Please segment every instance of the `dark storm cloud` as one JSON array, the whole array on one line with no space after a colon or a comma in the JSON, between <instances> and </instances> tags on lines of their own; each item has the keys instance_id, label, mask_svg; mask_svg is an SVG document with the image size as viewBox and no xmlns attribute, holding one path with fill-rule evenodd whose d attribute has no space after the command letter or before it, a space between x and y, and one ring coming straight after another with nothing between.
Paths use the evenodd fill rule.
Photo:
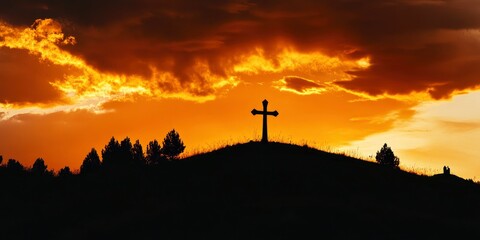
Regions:
<instances>
[{"instance_id":1,"label":"dark storm cloud","mask_svg":"<svg viewBox=\"0 0 480 240\"><path fill-rule=\"evenodd\" d=\"M451 1L376 0L280 1L222 1L218 0L198 1L155 1L151 0L91 1L62 1L58 0L28 1L8 1L0 5L0 18L14 25L29 25L37 18L54 18L62 23L66 34L75 36L79 44L66 48L71 52L84 58L90 64L104 71L150 76L152 66L161 71L172 72L186 87L193 81L206 87L206 91L198 90L197 94L208 94L208 82L200 76L196 63L204 62L212 74L226 76L233 65L239 61L239 57L258 47L265 49L265 56L274 56L280 49L279 42L287 43L302 52L319 51L334 56L356 59L369 56L372 64L370 68L350 73L356 78L338 84L349 89L375 95L387 93L392 94L406 94L416 91L427 91L435 98L446 97L454 91L476 87L480 81L480 17L480 2L473 0Z\"/></svg>"}]
</instances>

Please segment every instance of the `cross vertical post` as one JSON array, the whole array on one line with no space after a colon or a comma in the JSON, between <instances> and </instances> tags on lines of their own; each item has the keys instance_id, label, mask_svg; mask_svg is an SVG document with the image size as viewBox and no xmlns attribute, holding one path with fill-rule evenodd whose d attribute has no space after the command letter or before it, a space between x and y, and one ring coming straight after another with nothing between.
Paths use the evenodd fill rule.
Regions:
<instances>
[{"instance_id":1,"label":"cross vertical post","mask_svg":"<svg viewBox=\"0 0 480 240\"><path fill-rule=\"evenodd\" d=\"M262 135L262 139L261 141L265 143L268 142L268 138L267 121L267 116L270 115L277 117L279 113L276 110L271 112L267 111L268 102L266 99L262 101L263 107L263 111L261 111L254 109L250 112L254 115L261 114L263 115L263 122Z\"/></svg>"},{"instance_id":2,"label":"cross vertical post","mask_svg":"<svg viewBox=\"0 0 480 240\"><path fill-rule=\"evenodd\" d=\"M266 114L262 114L263 116L262 138L262 142L268 142L268 138L267 123L267 116ZM268 100L267 102L266 98L263 102L262 100L263 110L263 112L266 113L267 111Z\"/></svg>"}]
</instances>

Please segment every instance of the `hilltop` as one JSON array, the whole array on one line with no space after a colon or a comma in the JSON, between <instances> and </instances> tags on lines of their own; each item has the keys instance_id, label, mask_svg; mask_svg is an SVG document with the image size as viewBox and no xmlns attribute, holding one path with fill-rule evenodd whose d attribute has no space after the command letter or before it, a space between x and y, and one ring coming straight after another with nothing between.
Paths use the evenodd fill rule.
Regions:
<instances>
[{"instance_id":1,"label":"hilltop","mask_svg":"<svg viewBox=\"0 0 480 240\"><path fill-rule=\"evenodd\" d=\"M0 203L2 207L2 239L36 238L40 236L51 239L109 239L113 238L148 239L164 238L169 239L213 238L232 239L302 239L306 237L395 239L446 238L468 236L480 236L480 186L453 175L422 176L342 155L325 152L310 147L281 143L270 143L251 142L229 146L162 165L111 172L101 172L95 175L64 178L40 179L33 176L16 178L1 176L4 191Z\"/></svg>"}]
</instances>

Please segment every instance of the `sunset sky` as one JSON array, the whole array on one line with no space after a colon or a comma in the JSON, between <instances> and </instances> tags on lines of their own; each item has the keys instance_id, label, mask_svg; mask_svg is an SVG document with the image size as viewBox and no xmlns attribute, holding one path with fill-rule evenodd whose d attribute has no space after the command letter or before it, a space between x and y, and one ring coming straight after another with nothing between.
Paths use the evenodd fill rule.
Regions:
<instances>
[{"instance_id":1,"label":"sunset sky","mask_svg":"<svg viewBox=\"0 0 480 240\"><path fill-rule=\"evenodd\" d=\"M120 140L128 136L134 141L138 138L144 147L153 139L162 140L169 130L176 129L185 142L187 155L223 145L261 138L261 117L249 113L254 108L261 109L262 99L269 99L269 109L279 111L279 117L269 117L269 135L272 140L309 145L333 151L343 151L356 156L369 158L386 142L400 158L400 167L430 174L440 173L444 165L449 165L453 174L478 180L480 175L480 0L355 0L235 1L216 0L196 1L140 0L90 1L25 0L1 2L0 7L0 154L6 159L13 158L30 167L37 157L42 157L50 169L58 170L66 165L77 170L92 146L100 151L112 136Z\"/></svg>"}]
</instances>

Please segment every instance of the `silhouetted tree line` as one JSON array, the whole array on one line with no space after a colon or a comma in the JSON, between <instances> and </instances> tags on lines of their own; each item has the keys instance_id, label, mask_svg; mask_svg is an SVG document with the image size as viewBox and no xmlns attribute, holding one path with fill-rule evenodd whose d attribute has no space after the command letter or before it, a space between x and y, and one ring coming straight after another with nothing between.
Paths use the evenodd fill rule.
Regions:
<instances>
[{"instance_id":1,"label":"silhouetted tree line","mask_svg":"<svg viewBox=\"0 0 480 240\"><path fill-rule=\"evenodd\" d=\"M80 167L80 174L92 174L102 170L110 170L125 169L142 166L151 165L160 165L174 160L178 160L180 154L184 151L185 146L178 133L173 128L165 137L161 146L156 139L149 142L144 153L142 145L137 139L133 145L129 137L127 137L120 142L113 137L110 140L101 151L101 159L95 147L87 154ZM15 175L30 173L36 176L55 176L53 170L48 170L47 166L43 158L37 158L31 168L27 168L15 159L9 159L6 164L2 164L3 158L0 154L0 170ZM58 171L58 177L67 177L73 174L69 167L66 166Z\"/></svg>"},{"instance_id":2,"label":"silhouetted tree line","mask_svg":"<svg viewBox=\"0 0 480 240\"><path fill-rule=\"evenodd\" d=\"M19 175L29 173L36 176L54 176L54 174L53 170L48 170L47 166L42 158L37 158L31 168L28 168L24 166L18 161L14 159L10 159L5 163L7 164L2 164L3 162L3 156L0 156L0 172L4 172L8 173L12 175Z\"/></svg>"},{"instance_id":3,"label":"silhouetted tree line","mask_svg":"<svg viewBox=\"0 0 480 240\"><path fill-rule=\"evenodd\" d=\"M102 168L107 169L114 169L125 168L148 165L157 165L168 162L168 161L177 160L179 155L184 151L185 146L178 133L173 128L165 137L161 147L156 138L148 143L145 154L142 146L137 139L133 145L129 137L127 137L120 142L113 137L110 140L101 151L102 162L96 149L92 148L85 158L80 168L80 174L87 174L98 171Z\"/></svg>"},{"instance_id":4,"label":"silhouetted tree line","mask_svg":"<svg viewBox=\"0 0 480 240\"><path fill-rule=\"evenodd\" d=\"M174 160L178 160L179 156L184 150L185 146L178 133L174 129L169 131L163 140L162 145L155 139L149 142L144 153L143 147L137 139L133 145L129 137L127 137L120 142L113 137L109 141L101 151L101 159L96 149L92 148L90 152L85 157L80 167L80 174L84 175L98 172L102 170L128 169L134 167L152 165L160 165ZM0 172L5 171L12 174L30 173L36 176L55 176L53 170L48 170L47 166L43 158L38 158L34 163L30 169L28 169L15 159L9 159L7 163L3 165L3 158L0 154ZM376 154L376 160L379 164L396 168L399 166L400 161L398 157L394 155L392 149L385 143L381 149ZM67 177L73 174L69 167L66 166L58 171L58 177Z\"/></svg>"},{"instance_id":5,"label":"silhouetted tree line","mask_svg":"<svg viewBox=\"0 0 480 240\"><path fill-rule=\"evenodd\" d=\"M329 238L328 231L333 228L335 238L353 239L359 237L369 239L382 239L397 238L399 223L409 223L408 227L418 226L398 238L408 239L431 222L431 226L424 231L429 237L439 226L443 229L453 228L455 234L470 229L476 229L478 224L480 191L478 187L457 182L456 177L442 178L417 176L388 168L380 168L369 162L293 144L252 142L230 146L180 161L173 161L185 147L176 132L167 134L163 142L151 141L143 148L139 141L132 143L128 137L120 141L112 137L100 151L92 149L86 154L81 171L88 175L72 174L69 168L65 167L60 170L57 178L37 177L34 173L50 177L44 159L37 159L30 169L26 169L19 163L12 159L2 165L1 172L8 168L29 176L19 177L0 174L1 198L0 239L185 239L210 237L248 239L255 235L265 239L278 238L301 238L311 237L311 232L299 237L299 233L310 230L321 234L315 238ZM385 145L377 156L395 160L393 151ZM109 170L124 167L133 171L117 172ZM89 175L89 171L102 173ZM345 231L346 226L355 231ZM136 166L143 166L137 171Z\"/></svg>"}]
</instances>

